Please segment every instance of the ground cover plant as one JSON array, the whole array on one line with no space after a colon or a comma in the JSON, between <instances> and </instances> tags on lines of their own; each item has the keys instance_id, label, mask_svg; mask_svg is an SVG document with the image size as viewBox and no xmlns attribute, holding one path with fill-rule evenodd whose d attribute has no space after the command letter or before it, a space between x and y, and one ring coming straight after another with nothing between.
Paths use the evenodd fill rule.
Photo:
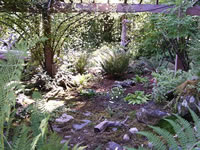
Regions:
<instances>
[{"instance_id":1,"label":"ground cover plant","mask_svg":"<svg viewBox=\"0 0 200 150\"><path fill-rule=\"evenodd\" d=\"M145 96L144 91L135 91L134 94L130 94L130 93L123 99L126 101L130 104L134 104L132 105L136 104L140 104L145 103L149 100L151 95L150 94L146 95Z\"/></svg>"}]
</instances>

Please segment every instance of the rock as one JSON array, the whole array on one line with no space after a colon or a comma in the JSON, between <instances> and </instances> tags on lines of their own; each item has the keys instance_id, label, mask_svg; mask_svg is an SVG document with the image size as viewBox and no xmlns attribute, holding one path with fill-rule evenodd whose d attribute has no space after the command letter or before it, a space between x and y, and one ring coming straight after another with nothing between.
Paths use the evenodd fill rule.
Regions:
<instances>
[{"instance_id":1,"label":"rock","mask_svg":"<svg viewBox=\"0 0 200 150\"><path fill-rule=\"evenodd\" d=\"M63 113L61 117L56 119L55 121L60 124L66 123L73 119L74 119L74 117L70 115L67 115L65 112L64 115Z\"/></svg>"},{"instance_id":2,"label":"rock","mask_svg":"<svg viewBox=\"0 0 200 150\"><path fill-rule=\"evenodd\" d=\"M192 75L191 80L199 80L199 77L197 76L193 76Z\"/></svg>"},{"instance_id":3,"label":"rock","mask_svg":"<svg viewBox=\"0 0 200 150\"><path fill-rule=\"evenodd\" d=\"M106 150L123 150L122 146L120 146L120 145L116 143L111 141L112 142L110 142L106 144L107 146L106 145Z\"/></svg>"},{"instance_id":4,"label":"rock","mask_svg":"<svg viewBox=\"0 0 200 150\"><path fill-rule=\"evenodd\" d=\"M70 139L72 137L70 136L64 136L65 139Z\"/></svg>"},{"instance_id":5,"label":"rock","mask_svg":"<svg viewBox=\"0 0 200 150\"><path fill-rule=\"evenodd\" d=\"M21 107L26 107L31 104L35 102L34 100L30 99L30 98L23 94L19 94L16 99L16 102L17 104L23 106Z\"/></svg>"},{"instance_id":6,"label":"rock","mask_svg":"<svg viewBox=\"0 0 200 150\"><path fill-rule=\"evenodd\" d=\"M112 131L115 131L113 132L117 131L117 128L112 128Z\"/></svg>"},{"instance_id":7,"label":"rock","mask_svg":"<svg viewBox=\"0 0 200 150\"><path fill-rule=\"evenodd\" d=\"M151 149L153 148L153 144L150 142L148 142L148 148Z\"/></svg>"},{"instance_id":8,"label":"rock","mask_svg":"<svg viewBox=\"0 0 200 150\"><path fill-rule=\"evenodd\" d=\"M199 101L193 96L181 96L179 102L177 106L178 113L180 116L184 116L188 114L189 114L189 112L188 107L193 110L193 111L198 112L198 107L200 107Z\"/></svg>"},{"instance_id":9,"label":"rock","mask_svg":"<svg viewBox=\"0 0 200 150\"><path fill-rule=\"evenodd\" d=\"M61 140L60 144L63 144L67 142L68 141L64 139L62 140Z\"/></svg>"},{"instance_id":10,"label":"rock","mask_svg":"<svg viewBox=\"0 0 200 150\"><path fill-rule=\"evenodd\" d=\"M85 123L79 124L73 124L73 128L76 130L80 130L86 126L90 123L92 122L89 120L80 120Z\"/></svg>"},{"instance_id":11,"label":"rock","mask_svg":"<svg viewBox=\"0 0 200 150\"><path fill-rule=\"evenodd\" d=\"M175 69L175 65L173 63L169 62L168 61L167 68L170 70L174 70Z\"/></svg>"},{"instance_id":12,"label":"rock","mask_svg":"<svg viewBox=\"0 0 200 150\"><path fill-rule=\"evenodd\" d=\"M136 117L138 121L149 125L154 125L156 124L163 118L170 115L169 113L162 111L158 109L144 108L139 109L136 113Z\"/></svg>"},{"instance_id":13,"label":"rock","mask_svg":"<svg viewBox=\"0 0 200 150\"><path fill-rule=\"evenodd\" d=\"M127 134L126 133L123 137L124 142L125 141L129 141L130 139L129 135Z\"/></svg>"},{"instance_id":14,"label":"rock","mask_svg":"<svg viewBox=\"0 0 200 150\"><path fill-rule=\"evenodd\" d=\"M53 125L53 127L52 125L53 131L57 132L61 132L62 130L62 128L58 128L58 126L57 125Z\"/></svg>"},{"instance_id":15,"label":"rock","mask_svg":"<svg viewBox=\"0 0 200 150\"><path fill-rule=\"evenodd\" d=\"M88 112L83 113L84 116L91 116L91 112L90 112L86 111Z\"/></svg>"},{"instance_id":16,"label":"rock","mask_svg":"<svg viewBox=\"0 0 200 150\"><path fill-rule=\"evenodd\" d=\"M35 101L31 99L27 96L26 96L23 94L19 94L16 99L16 106L17 112L16 110L16 115L21 118L26 118L27 114L28 116L28 112L27 110L30 104L31 105L33 103L35 103Z\"/></svg>"},{"instance_id":17,"label":"rock","mask_svg":"<svg viewBox=\"0 0 200 150\"><path fill-rule=\"evenodd\" d=\"M134 134L138 132L138 129L134 127L135 128L130 128L129 131L130 133L134 135Z\"/></svg>"},{"instance_id":18,"label":"rock","mask_svg":"<svg viewBox=\"0 0 200 150\"><path fill-rule=\"evenodd\" d=\"M122 88L133 86L135 85L135 82L132 80L126 80L122 81L115 81L113 87L112 85L112 89L114 87L124 87Z\"/></svg>"}]
</instances>

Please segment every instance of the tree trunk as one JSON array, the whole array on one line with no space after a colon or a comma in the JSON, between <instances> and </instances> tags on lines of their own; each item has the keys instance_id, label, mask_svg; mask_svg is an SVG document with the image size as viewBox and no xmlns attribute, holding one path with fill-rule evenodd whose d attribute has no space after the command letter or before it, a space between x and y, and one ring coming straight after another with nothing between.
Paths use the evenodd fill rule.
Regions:
<instances>
[{"instance_id":1,"label":"tree trunk","mask_svg":"<svg viewBox=\"0 0 200 150\"><path fill-rule=\"evenodd\" d=\"M180 70L188 71L189 69L189 61L187 57L187 53L185 52L186 53L182 52L179 52L177 53L178 57L178 64L177 62L178 66L177 64L177 69L182 69Z\"/></svg>"},{"instance_id":2,"label":"tree trunk","mask_svg":"<svg viewBox=\"0 0 200 150\"><path fill-rule=\"evenodd\" d=\"M53 49L51 44L52 40L51 35L51 16L48 12L47 10L44 10L42 15L43 17L42 16L43 22L43 28L44 36L48 38L44 43L44 61L45 65L44 63L45 68L44 69L48 72L46 73L52 77L56 74L55 67L53 59L54 55Z\"/></svg>"}]
</instances>

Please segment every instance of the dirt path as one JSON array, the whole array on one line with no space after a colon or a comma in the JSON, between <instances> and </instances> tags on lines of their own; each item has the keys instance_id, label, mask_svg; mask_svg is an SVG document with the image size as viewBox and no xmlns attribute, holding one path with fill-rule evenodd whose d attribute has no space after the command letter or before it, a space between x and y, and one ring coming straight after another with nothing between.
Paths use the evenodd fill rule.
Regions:
<instances>
[{"instance_id":1,"label":"dirt path","mask_svg":"<svg viewBox=\"0 0 200 150\"><path fill-rule=\"evenodd\" d=\"M104 150L105 146L108 142L113 141L121 145L121 146L136 147L147 141L139 135L130 136L130 140L124 140L123 137L128 132L130 128L136 127L139 131L143 130L148 127L143 124L138 122L135 115L137 110L146 104L138 105L130 105L122 100L115 101L111 101L107 95L100 95L98 94L91 98L83 96L78 96L80 95L73 90L73 95L75 95L75 98L66 101L66 104L73 104L71 107L71 111L65 112L69 115L73 116L73 119L65 124L57 126L62 129L58 133L64 138L63 142L70 139L70 144L74 145L81 142L81 145L86 145L88 150L92 150L99 149ZM112 121L123 121L127 116L131 117L126 122L127 127L114 128L116 127L111 127L102 132L98 133L94 133L94 126L98 124L106 119ZM87 87L94 90L98 93L101 92L105 93L110 91L115 80L106 78L91 85ZM144 84L136 83L137 85L126 88L125 94L130 93L134 93L134 91L139 90L145 91L145 93L151 93L152 87L144 87ZM76 124L83 124L85 119L90 121L86 126L81 129L75 129L74 126ZM129 74L128 78L132 78L134 76ZM152 76L147 75L148 79L150 80Z\"/></svg>"}]
</instances>

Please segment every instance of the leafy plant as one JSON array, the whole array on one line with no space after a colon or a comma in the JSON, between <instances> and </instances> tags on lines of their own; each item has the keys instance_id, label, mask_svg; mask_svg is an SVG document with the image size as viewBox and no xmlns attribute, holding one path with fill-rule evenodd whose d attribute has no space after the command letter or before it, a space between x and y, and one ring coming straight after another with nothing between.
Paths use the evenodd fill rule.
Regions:
<instances>
[{"instance_id":1,"label":"leafy plant","mask_svg":"<svg viewBox=\"0 0 200 150\"><path fill-rule=\"evenodd\" d=\"M125 89L124 89L121 87L113 87L110 92L109 95L110 93L111 99L112 100L118 100L122 98L123 98L123 96Z\"/></svg>"},{"instance_id":2,"label":"leafy plant","mask_svg":"<svg viewBox=\"0 0 200 150\"><path fill-rule=\"evenodd\" d=\"M22 69L23 69L23 59L16 58L14 55L10 54L8 54L7 57L7 61L4 61L0 60L0 73L1 71L0 78L0 124L0 149L4 150L5 148L5 143L8 143L8 137L11 129L10 129L15 111L15 110L12 109L15 107L16 99L15 90L20 89L21 87L19 83ZM17 47L20 45L22 45L22 43L18 43L20 44L16 44L16 48ZM23 50L26 48L22 49ZM23 57L23 52L22 55Z\"/></svg>"},{"instance_id":3,"label":"leafy plant","mask_svg":"<svg viewBox=\"0 0 200 150\"><path fill-rule=\"evenodd\" d=\"M135 91L135 93L133 94L129 93L124 99L126 101L130 104L140 104L145 103L149 100L151 95L150 94L146 95L145 96L144 91Z\"/></svg>"},{"instance_id":4,"label":"leafy plant","mask_svg":"<svg viewBox=\"0 0 200 150\"><path fill-rule=\"evenodd\" d=\"M84 89L80 91L80 95L85 96L90 98L91 97L92 97L96 95L96 91L92 89Z\"/></svg>"},{"instance_id":5,"label":"leafy plant","mask_svg":"<svg viewBox=\"0 0 200 150\"><path fill-rule=\"evenodd\" d=\"M176 87L188 79L191 78L192 74L192 72L186 72L179 70L176 72L176 76L174 72L175 71L165 69L160 73L153 72L152 75L156 80L156 82L153 88L153 92L152 93L153 97L156 102L161 102L167 99L166 94L171 91L175 90Z\"/></svg>"},{"instance_id":6,"label":"leafy plant","mask_svg":"<svg viewBox=\"0 0 200 150\"><path fill-rule=\"evenodd\" d=\"M80 55L80 56L76 62L75 64L75 68L78 73L82 74L87 71L86 70L86 69L88 62L88 55L87 54L84 54Z\"/></svg>"},{"instance_id":7,"label":"leafy plant","mask_svg":"<svg viewBox=\"0 0 200 150\"><path fill-rule=\"evenodd\" d=\"M139 47L137 47L139 56L145 56L149 58L149 57L157 55L161 55L173 61L175 60L175 56L177 53L180 59L181 56L181 61L183 65L184 70L188 70L189 69L189 65L190 59L188 59L188 52L191 39L194 35L198 35L198 32L195 32L198 25L194 22L198 22L196 17L193 17L185 14L181 14L181 17L179 11L185 11L189 5L191 6L192 1L178 1L181 3L178 7L174 8L171 12L173 13L162 15L164 14L158 14L148 15L144 20L144 25L141 27L136 36L139 38L135 39L134 44ZM176 2L174 1L170 1L170 3Z\"/></svg>"},{"instance_id":8,"label":"leafy plant","mask_svg":"<svg viewBox=\"0 0 200 150\"><path fill-rule=\"evenodd\" d=\"M180 149L189 150L193 150L200 147L200 118L196 115L198 114L194 113L191 109L189 109L194 122L194 129L188 121L178 115L175 114L176 120L165 119L166 121L170 123L173 128L175 132L175 135L174 135L166 130L158 127L152 126L150 126L156 134L149 132L139 132L136 134L139 134L147 137L149 141L153 144L153 148L154 148L157 150L166 150L170 148L171 149L176 150Z\"/></svg>"},{"instance_id":9,"label":"leafy plant","mask_svg":"<svg viewBox=\"0 0 200 150\"><path fill-rule=\"evenodd\" d=\"M141 77L137 75L136 74L135 78L132 79L137 83L147 83L148 82L148 78L146 77Z\"/></svg>"},{"instance_id":10,"label":"leafy plant","mask_svg":"<svg viewBox=\"0 0 200 150\"><path fill-rule=\"evenodd\" d=\"M79 75L74 76L72 80L73 80L73 83L75 86L82 87L86 86L88 81L92 78L91 74L82 75L78 74Z\"/></svg>"},{"instance_id":11,"label":"leafy plant","mask_svg":"<svg viewBox=\"0 0 200 150\"><path fill-rule=\"evenodd\" d=\"M118 51L114 50L110 50L108 51L103 53L101 57L101 61L100 64L102 68L105 73L114 77L121 77L119 76L126 72L127 71L129 63L129 61L130 57L128 53L126 53L121 50Z\"/></svg>"}]
</instances>

